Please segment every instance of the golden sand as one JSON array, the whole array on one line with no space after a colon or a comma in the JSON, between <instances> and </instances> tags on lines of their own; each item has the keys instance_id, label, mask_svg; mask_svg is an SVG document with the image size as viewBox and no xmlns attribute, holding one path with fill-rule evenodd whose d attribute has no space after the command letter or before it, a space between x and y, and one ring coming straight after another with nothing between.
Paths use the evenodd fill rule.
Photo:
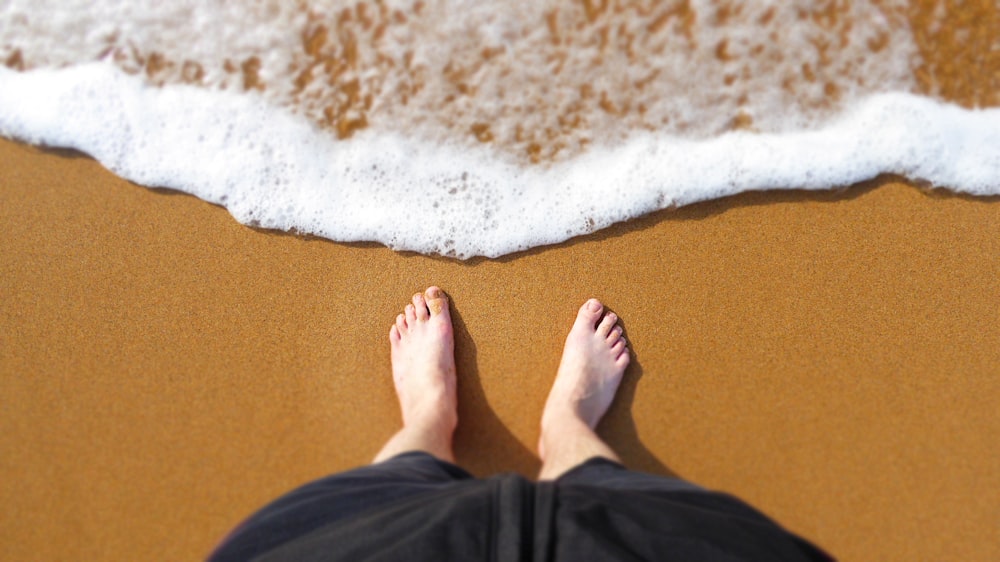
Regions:
<instances>
[{"instance_id":1,"label":"golden sand","mask_svg":"<svg viewBox=\"0 0 1000 562\"><path fill-rule=\"evenodd\" d=\"M263 503L307 480L367 462L400 423L389 376L388 327L412 293L436 282L449 292L455 308L461 420L455 446L459 461L479 475L508 470L534 474L538 418L575 308L588 296L598 296L622 317L636 357L601 432L633 468L659 473L671 471L703 485L734 493L845 560L1000 560L996 493L1000 486L1000 306L1000 201L924 192L888 179L831 193L753 193L665 212L572 242L502 259L467 263L254 230L237 224L224 210L191 197L141 188L115 177L88 158L0 141L0 396L3 560L181 560L201 558L226 531Z\"/></svg>"}]
</instances>

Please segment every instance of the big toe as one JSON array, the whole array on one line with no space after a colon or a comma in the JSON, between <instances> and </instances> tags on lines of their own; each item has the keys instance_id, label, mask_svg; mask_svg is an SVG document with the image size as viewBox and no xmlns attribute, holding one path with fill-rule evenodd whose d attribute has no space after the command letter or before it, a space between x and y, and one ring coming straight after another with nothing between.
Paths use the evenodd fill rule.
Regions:
<instances>
[{"instance_id":1,"label":"big toe","mask_svg":"<svg viewBox=\"0 0 1000 562\"><path fill-rule=\"evenodd\" d=\"M426 290L424 295L427 307L430 313L431 317L443 316L447 319L449 312L448 299L444 292L437 286L431 286Z\"/></svg>"},{"instance_id":2,"label":"big toe","mask_svg":"<svg viewBox=\"0 0 1000 562\"><path fill-rule=\"evenodd\" d=\"M595 325L600 318L603 310L603 305L596 299L592 298L585 302L580 309L576 321L576 325L581 328L585 328L591 331L595 331Z\"/></svg>"}]
</instances>

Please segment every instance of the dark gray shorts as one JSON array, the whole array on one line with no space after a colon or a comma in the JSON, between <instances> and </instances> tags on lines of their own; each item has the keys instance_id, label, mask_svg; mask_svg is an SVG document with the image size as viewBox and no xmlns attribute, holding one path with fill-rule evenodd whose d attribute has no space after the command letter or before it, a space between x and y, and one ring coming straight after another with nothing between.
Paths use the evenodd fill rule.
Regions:
<instances>
[{"instance_id":1,"label":"dark gray shorts","mask_svg":"<svg viewBox=\"0 0 1000 562\"><path fill-rule=\"evenodd\" d=\"M248 552L240 545L251 540L255 545L254 550L265 548L270 544L278 545L335 522L404 501L415 496L443 491L450 487L462 488L478 481L469 472L454 464L443 461L423 452L407 452L382 462L331 475L299 487L265 506L229 533L209 559L229 560L228 552ZM614 490L642 492L690 492L707 491L698 486L680 479L660 476L628 470L620 464L601 457L594 457L568 471L552 483L557 488L561 486L591 486Z\"/></svg>"}]
</instances>

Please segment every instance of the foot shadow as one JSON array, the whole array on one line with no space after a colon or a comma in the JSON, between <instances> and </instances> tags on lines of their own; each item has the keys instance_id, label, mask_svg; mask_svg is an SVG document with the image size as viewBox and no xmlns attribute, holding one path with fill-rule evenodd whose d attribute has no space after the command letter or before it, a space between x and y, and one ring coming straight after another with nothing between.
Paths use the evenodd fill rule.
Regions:
<instances>
[{"instance_id":1,"label":"foot shadow","mask_svg":"<svg viewBox=\"0 0 1000 562\"><path fill-rule=\"evenodd\" d=\"M479 375L477 363L477 347L468 331L456 304L451 302L451 315L455 338L455 356L458 379L457 385L459 422L454 438L453 446L457 463L478 477L487 477L497 473L514 471L532 480L540 468L540 461L533 451L524 446L500 420L488 403Z\"/></svg>"},{"instance_id":2,"label":"foot shadow","mask_svg":"<svg viewBox=\"0 0 1000 562\"><path fill-rule=\"evenodd\" d=\"M679 475L668 467L649 450L640 440L632 412L632 407L639 382L644 374L642 366L634 354L611 407L598 427L599 436L616 451L625 465L630 469L667 477L679 478Z\"/></svg>"}]
</instances>

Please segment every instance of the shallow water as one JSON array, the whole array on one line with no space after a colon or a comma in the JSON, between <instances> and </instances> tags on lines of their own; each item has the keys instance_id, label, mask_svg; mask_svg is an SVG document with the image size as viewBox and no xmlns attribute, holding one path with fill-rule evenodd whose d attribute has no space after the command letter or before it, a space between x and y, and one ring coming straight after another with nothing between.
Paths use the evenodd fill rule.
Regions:
<instances>
[{"instance_id":1,"label":"shallow water","mask_svg":"<svg viewBox=\"0 0 1000 562\"><path fill-rule=\"evenodd\" d=\"M945 95L968 106L993 104L996 93L988 87L993 45L959 66L985 61L984 87L957 95L951 69L926 43L954 39L954 11L896 1L794 2L437 1L197 3L0 1L0 56L10 70L0 71L0 132L18 139L85 150L122 177L148 185L178 188L227 207L240 222L346 240L375 240L396 248L464 257L493 256L557 242L659 209L754 189L789 188L821 189L853 183L887 172L969 193L1000 193L1000 110L963 109L931 99ZM966 22L965 43L996 42L990 18Z\"/></svg>"}]
</instances>

